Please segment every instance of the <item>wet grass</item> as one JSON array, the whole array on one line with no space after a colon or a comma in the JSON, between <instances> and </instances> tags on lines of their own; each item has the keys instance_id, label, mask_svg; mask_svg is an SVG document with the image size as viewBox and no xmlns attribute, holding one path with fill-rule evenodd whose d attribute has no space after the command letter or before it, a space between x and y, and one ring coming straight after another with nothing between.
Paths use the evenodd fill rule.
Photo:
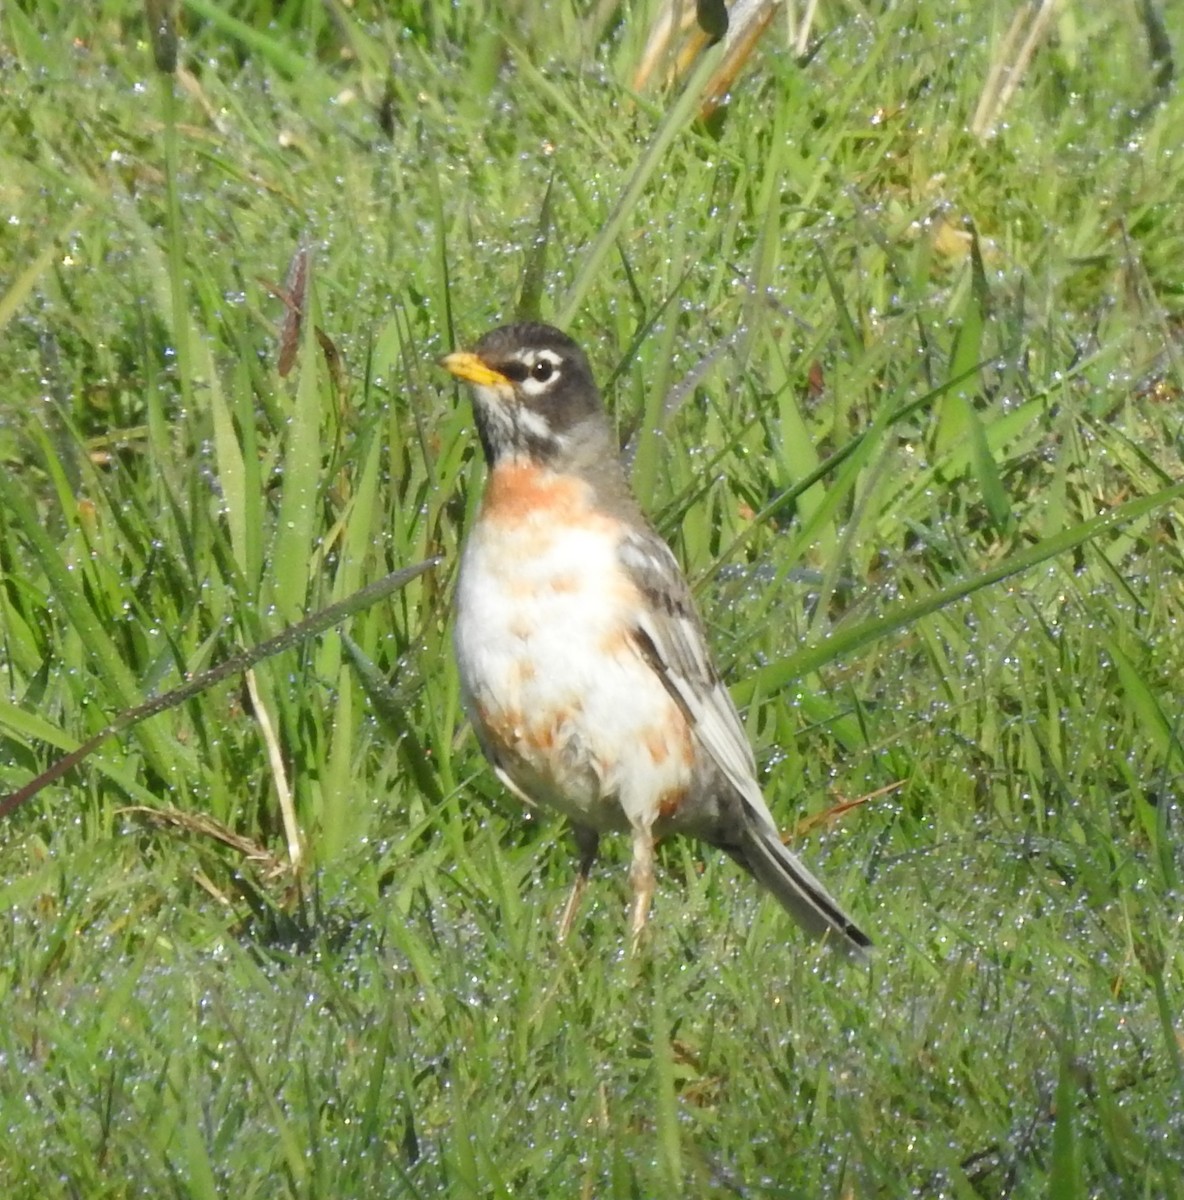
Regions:
<instances>
[{"instance_id":1,"label":"wet grass","mask_svg":"<svg viewBox=\"0 0 1184 1200\"><path fill-rule=\"evenodd\" d=\"M975 4L823 5L817 52L804 64L770 43L710 128L671 120L679 97L628 93L646 22L599 25L603 5L184 6L179 81L160 75L142 10L112 0L96 6L7 6L0 23L8 96L0 118L0 364L0 793L16 789L119 712L400 567L440 554L444 562L379 605L126 733L6 820L0 844L0 1186L7 1196L1174 1196L1184 1192L1181 853L1184 573L1181 525L1182 101L1161 91L1135 9L1066 5L991 140L966 133L1011 11ZM467 407L432 361L516 312L551 189L542 310L586 343L633 454L636 488L694 577L718 656L745 707L772 808L882 949L868 971L807 945L732 867L685 845L666 846L648 954L625 956L625 850L609 846L572 945L553 938L573 864L555 821L526 818L489 775L461 718L447 632L456 551L481 485ZM277 370L288 266L302 245L312 252L306 320L287 376ZM305 863L295 877L278 796L289 789Z\"/></svg>"}]
</instances>

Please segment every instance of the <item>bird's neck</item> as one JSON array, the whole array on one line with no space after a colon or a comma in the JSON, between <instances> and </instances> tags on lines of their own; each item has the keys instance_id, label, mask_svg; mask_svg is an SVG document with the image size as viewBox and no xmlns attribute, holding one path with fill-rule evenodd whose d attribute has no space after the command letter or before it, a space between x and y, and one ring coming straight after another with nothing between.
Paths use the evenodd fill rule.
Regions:
<instances>
[{"instance_id":1,"label":"bird's neck","mask_svg":"<svg viewBox=\"0 0 1184 1200\"><path fill-rule=\"evenodd\" d=\"M578 487L589 503L600 510L620 516L641 515L631 491L618 449L611 439L611 431L605 426L603 437L584 436L560 439L555 453L541 455L532 449L504 447L488 458L489 480L486 495L518 494L530 480L529 491L567 485Z\"/></svg>"}]
</instances>

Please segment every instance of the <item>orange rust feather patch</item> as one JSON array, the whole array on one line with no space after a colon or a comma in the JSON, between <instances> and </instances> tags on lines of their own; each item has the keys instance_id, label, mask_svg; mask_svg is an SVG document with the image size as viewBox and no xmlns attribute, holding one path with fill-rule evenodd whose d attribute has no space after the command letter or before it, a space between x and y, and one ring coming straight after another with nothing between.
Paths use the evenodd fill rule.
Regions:
<instances>
[{"instance_id":1,"label":"orange rust feather patch","mask_svg":"<svg viewBox=\"0 0 1184 1200\"><path fill-rule=\"evenodd\" d=\"M570 476L558 476L547 470L531 464L514 463L498 466L490 473L483 501L482 518L496 523L517 521L543 510L550 517L572 519L587 512L589 508L589 488L580 479Z\"/></svg>"}]
</instances>

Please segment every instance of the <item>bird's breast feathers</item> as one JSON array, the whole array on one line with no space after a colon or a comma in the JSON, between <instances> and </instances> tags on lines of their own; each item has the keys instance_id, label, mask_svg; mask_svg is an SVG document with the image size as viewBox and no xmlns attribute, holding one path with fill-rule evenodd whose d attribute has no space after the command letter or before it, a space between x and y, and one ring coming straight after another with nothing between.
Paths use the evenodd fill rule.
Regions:
<instances>
[{"instance_id":1,"label":"bird's breast feathers","mask_svg":"<svg viewBox=\"0 0 1184 1200\"><path fill-rule=\"evenodd\" d=\"M456 651L467 709L485 746L499 748L499 765L525 794L587 824L606 829L627 827L632 806L665 794L672 799L689 784L694 761L694 742L681 712L639 653L632 637L642 596L620 566L618 524L593 512L582 483L518 468L491 480L482 513L464 549L457 594Z\"/></svg>"}]
</instances>

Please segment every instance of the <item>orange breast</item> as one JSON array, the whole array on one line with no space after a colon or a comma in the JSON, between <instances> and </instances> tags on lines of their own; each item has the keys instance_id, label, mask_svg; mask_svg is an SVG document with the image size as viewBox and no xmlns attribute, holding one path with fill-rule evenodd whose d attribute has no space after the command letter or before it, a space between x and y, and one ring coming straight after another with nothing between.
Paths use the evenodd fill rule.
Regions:
<instances>
[{"instance_id":1,"label":"orange breast","mask_svg":"<svg viewBox=\"0 0 1184 1200\"><path fill-rule=\"evenodd\" d=\"M588 485L577 477L560 475L532 464L509 463L497 466L490 474L483 499L482 518L496 524L520 522L544 511L565 522L581 520L588 515L590 498Z\"/></svg>"}]
</instances>

